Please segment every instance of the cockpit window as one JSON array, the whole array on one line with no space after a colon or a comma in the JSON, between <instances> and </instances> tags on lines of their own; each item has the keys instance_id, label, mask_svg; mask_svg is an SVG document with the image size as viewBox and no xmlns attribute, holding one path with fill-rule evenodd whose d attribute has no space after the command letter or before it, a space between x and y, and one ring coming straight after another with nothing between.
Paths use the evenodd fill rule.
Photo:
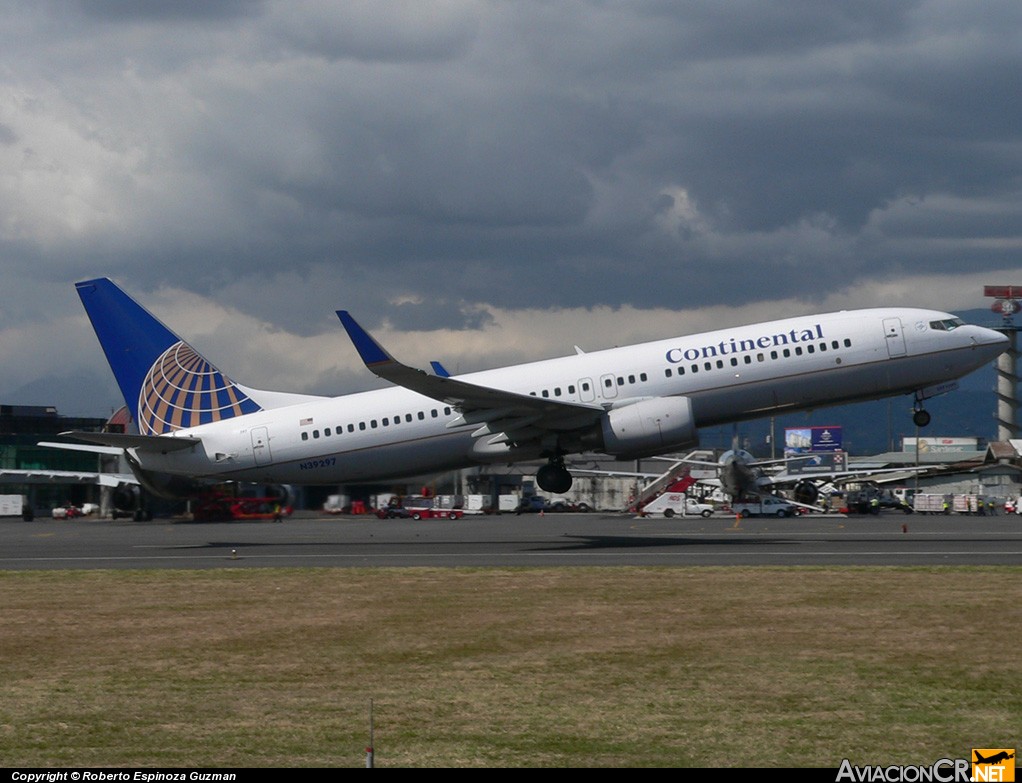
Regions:
<instances>
[{"instance_id":1,"label":"cockpit window","mask_svg":"<svg viewBox=\"0 0 1022 783\"><path fill-rule=\"evenodd\" d=\"M929 326L932 329L940 331L952 331L957 328L964 325L964 321L959 318L950 318L952 319L947 319L930 322Z\"/></svg>"}]
</instances>

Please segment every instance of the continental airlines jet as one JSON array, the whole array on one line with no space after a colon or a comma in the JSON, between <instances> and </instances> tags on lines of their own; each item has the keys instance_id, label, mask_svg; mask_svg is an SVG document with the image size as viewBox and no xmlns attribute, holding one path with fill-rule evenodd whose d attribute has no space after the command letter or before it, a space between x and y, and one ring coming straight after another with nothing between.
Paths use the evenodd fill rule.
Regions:
<instances>
[{"instance_id":1,"label":"continental airlines jet","mask_svg":"<svg viewBox=\"0 0 1022 783\"><path fill-rule=\"evenodd\" d=\"M275 484L331 484L379 480L484 464L546 459L536 478L546 492L565 492L573 481L563 461L570 453L599 452L630 459L696 446L699 428L772 414L903 394L914 394L917 425L929 422L921 401L955 387L954 381L990 361L1007 347L1007 337L940 311L902 308L869 309L805 316L575 355L451 377L435 362L432 374L398 362L344 310L337 315L368 369L395 385L389 388L330 398L254 390L229 379L106 278L77 283L79 294L138 427L138 434L77 432L68 434L93 444L122 449L142 485L162 495L185 494L194 481L242 481Z\"/></svg>"}]
</instances>

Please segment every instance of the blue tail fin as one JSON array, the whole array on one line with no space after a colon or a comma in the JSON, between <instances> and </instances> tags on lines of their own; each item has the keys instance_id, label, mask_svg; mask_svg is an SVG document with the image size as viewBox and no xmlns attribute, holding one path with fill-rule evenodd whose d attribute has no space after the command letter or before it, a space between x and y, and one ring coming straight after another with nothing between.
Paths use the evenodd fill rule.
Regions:
<instances>
[{"instance_id":1,"label":"blue tail fin","mask_svg":"<svg viewBox=\"0 0 1022 783\"><path fill-rule=\"evenodd\" d=\"M76 288L118 383L125 401L143 435L156 435L258 411L260 407L234 383L108 279L103 278L76 283Z\"/></svg>"}]
</instances>

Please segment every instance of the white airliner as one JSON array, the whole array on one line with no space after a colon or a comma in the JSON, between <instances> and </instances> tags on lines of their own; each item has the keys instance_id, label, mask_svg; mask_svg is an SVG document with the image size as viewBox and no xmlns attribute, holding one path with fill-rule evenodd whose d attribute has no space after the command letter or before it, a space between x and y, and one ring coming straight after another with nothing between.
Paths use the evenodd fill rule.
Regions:
<instances>
[{"instance_id":1,"label":"white airliner","mask_svg":"<svg viewBox=\"0 0 1022 783\"><path fill-rule=\"evenodd\" d=\"M901 308L871 309L790 318L449 377L436 362L433 375L397 362L345 310L337 313L366 366L395 387L331 398L261 391L233 383L108 279L78 282L78 291L140 433L68 433L83 441L123 449L141 484L160 494L188 494L193 480L240 481L274 484L340 484L409 476L482 464L547 459L536 475L542 489L556 493L567 491L573 479L563 463L566 454L599 452L630 459L696 446L699 428L772 414L903 394L914 394L917 424L929 421L921 400L955 387L951 382L989 362L1007 347L1007 338L996 331L967 324L943 311Z\"/></svg>"}]
</instances>

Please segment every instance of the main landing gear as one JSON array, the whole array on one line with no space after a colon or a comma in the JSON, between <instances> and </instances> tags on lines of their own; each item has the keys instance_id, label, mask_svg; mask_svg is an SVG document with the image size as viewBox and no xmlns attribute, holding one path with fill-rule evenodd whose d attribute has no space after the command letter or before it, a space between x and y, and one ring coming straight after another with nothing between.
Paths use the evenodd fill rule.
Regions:
<instances>
[{"instance_id":1,"label":"main landing gear","mask_svg":"<svg viewBox=\"0 0 1022 783\"><path fill-rule=\"evenodd\" d=\"M542 490L556 494L566 493L571 487L573 479L570 473L565 467L563 457L554 457L537 471L536 477L537 483Z\"/></svg>"},{"instance_id":2,"label":"main landing gear","mask_svg":"<svg viewBox=\"0 0 1022 783\"><path fill-rule=\"evenodd\" d=\"M923 407L922 399L920 399L917 394L913 407L913 421L916 426L921 428L929 425L931 421L931 415Z\"/></svg>"}]
</instances>

